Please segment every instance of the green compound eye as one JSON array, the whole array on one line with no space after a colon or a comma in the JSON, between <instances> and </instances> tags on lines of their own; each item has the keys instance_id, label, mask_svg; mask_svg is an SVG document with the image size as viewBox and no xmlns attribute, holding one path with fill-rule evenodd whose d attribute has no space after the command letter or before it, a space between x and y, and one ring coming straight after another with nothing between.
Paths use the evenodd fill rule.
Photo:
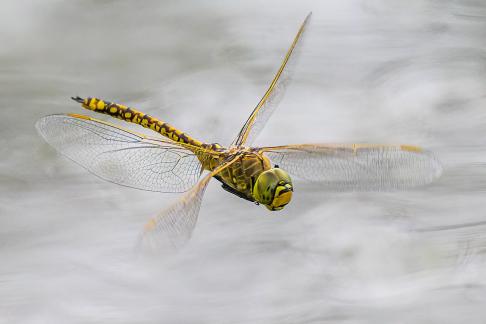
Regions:
<instances>
[{"instance_id":1,"label":"green compound eye","mask_svg":"<svg viewBox=\"0 0 486 324\"><path fill-rule=\"evenodd\" d=\"M293 188L291 178L286 172L279 168L272 168L272 169L262 172L256 180L253 190L253 197L258 202L265 205L270 210L280 210L289 203L292 197Z\"/></svg>"}]
</instances>

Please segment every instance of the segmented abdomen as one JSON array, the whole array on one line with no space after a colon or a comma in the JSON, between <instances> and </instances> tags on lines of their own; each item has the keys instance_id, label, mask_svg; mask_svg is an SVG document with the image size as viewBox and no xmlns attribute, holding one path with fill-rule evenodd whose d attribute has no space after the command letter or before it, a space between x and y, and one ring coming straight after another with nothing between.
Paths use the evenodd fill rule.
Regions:
<instances>
[{"instance_id":1,"label":"segmented abdomen","mask_svg":"<svg viewBox=\"0 0 486 324\"><path fill-rule=\"evenodd\" d=\"M203 143L191 137L167 123L166 123L135 109L122 105L106 101L96 98L89 98L83 99L79 97L75 97L74 100L82 104L84 108L100 113L106 114L116 118L143 126L159 133L177 142L189 144L200 147L203 146Z\"/></svg>"}]
</instances>

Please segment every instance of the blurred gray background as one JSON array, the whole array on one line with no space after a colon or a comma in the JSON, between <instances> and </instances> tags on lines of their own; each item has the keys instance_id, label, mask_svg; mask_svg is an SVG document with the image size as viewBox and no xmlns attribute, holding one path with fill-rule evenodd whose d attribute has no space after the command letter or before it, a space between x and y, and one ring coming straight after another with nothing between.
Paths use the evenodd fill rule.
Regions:
<instances>
[{"instance_id":1,"label":"blurred gray background","mask_svg":"<svg viewBox=\"0 0 486 324\"><path fill-rule=\"evenodd\" d=\"M485 323L486 317L486 5L485 1L392 0L300 1L48 1L1 1L0 16L0 323ZM64 112L87 113L68 98L73 95L93 96L128 104L161 118L205 141L229 144L265 90L302 20L310 10L314 14L292 85L257 143L266 145L313 142L348 143L405 143L419 145L435 152L444 165L444 176L433 185L405 192L383 193L329 192L297 182L293 202L281 212L271 213L225 192L214 181L207 190L194 236L188 247L175 258L139 259L132 250L144 222L179 196L139 191L104 182L57 154L35 133L34 122L43 115Z\"/></svg>"}]
</instances>

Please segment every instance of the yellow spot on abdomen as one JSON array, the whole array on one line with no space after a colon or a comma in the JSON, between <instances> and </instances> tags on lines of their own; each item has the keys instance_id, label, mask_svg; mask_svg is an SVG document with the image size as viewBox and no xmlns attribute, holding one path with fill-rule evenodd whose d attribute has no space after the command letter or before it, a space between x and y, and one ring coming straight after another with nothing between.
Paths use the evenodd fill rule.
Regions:
<instances>
[{"instance_id":1,"label":"yellow spot on abdomen","mask_svg":"<svg viewBox=\"0 0 486 324\"><path fill-rule=\"evenodd\" d=\"M110 113L116 113L117 112L117 108L115 107L111 107L110 109Z\"/></svg>"},{"instance_id":2,"label":"yellow spot on abdomen","mask_svg":"<svg viewBox=\"0 0 486 324\"><path fill-rule=\"evenodd\" d=\"M99 100L96 106L97 106L97 109L102 110L105 108L105 104L104 102L100 100L100 102Z\"/></svg>"},{"instance_id":3,"label":"yellow spot on abdomen","mask_svg":"<svg viewBox=\"0 0 486 324\"><path fill-rule=\"evenodd\" d=\"M89 107L92 110L96 110L97 106L97 104L98 100L96 98L92 98L90 102Z\"/></svg>"}]
</instances>

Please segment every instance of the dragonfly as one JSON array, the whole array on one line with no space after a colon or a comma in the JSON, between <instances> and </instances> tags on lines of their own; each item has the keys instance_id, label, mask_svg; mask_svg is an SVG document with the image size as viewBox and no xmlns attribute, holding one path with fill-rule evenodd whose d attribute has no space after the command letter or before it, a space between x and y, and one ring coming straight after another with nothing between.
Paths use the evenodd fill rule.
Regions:
<instances>
[{"instance_id":1,"label":"dragonfly","mask_svg":"<svg viewBox=\"0 0 486 324\"><path fill-rule=\"evenodd\" d=\"M92 97L87 98L73 97L83 108L142 126L157 133L150 136L122 128L117 125L80 114L58 114L42 117L36 124L37 130L45 140L62 154L102 179L121 185L155 192L185 192L180 198L147 222L141 235L140 245L151 249L180 248L188 242L196 225L204 193L212 177L222 183L222 188L232 194L273 211L281 210L291 201L294 192L293 177L316 183L325 188L337 189L342 188L384 190L408 188L430 183L441 175L441 165L432 153L416 146L380 144L298 144L256 147L252 145L280 101L289 82L302 45L302 37L311 17L310 13L301 25L268 88L247 119L231 145L225 147L219 144L202 142L163 121L130 107Z\"/></svg>"}]
</instances>

